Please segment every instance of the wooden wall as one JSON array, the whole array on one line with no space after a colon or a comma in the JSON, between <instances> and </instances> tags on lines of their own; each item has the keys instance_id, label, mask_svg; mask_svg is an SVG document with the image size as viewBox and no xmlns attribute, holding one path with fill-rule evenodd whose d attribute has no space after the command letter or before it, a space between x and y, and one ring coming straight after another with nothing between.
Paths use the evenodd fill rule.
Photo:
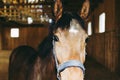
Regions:
<instances>
[{"instance_id":1,"label":"wooden wall","mask_svg":"<svg viewBox=\"0 0 120 80\"><path fill-rule=\"evenodd\" d=\"M2 28L0 24L0 51L2 48Z\"/></svg>"},{"instance_id":2,"label":"wooden wall","mask_svg":"<svg viewBox=\"0 0 120 80\"><path fill-rule=\"evenodd\" d=\"M116 68L120 65L118 65L118 61L120 60L118 57L120 51L119 42L120 38L118 38L118 27L120 26L116 26L116 13L115 9L116 11L115 2L117 0L110 0L112 1L106 0L104 0L104 2L100 4L99 5L94 11L91 15L90 19L88 20L91 21L92 21L92 27L93 33L90 37L90 41L88 43L87 49L88 55L93 57L94 58L100 63L106 67L113 72L117 72L118 70L118 68ZM99 22L99 15L103 12L107 13L106 14L106 18L105 31L104 33L100 33L98 32Z\"/></svg>"},{"instance_id":3,"label":"wooden wall","mask_svg":"<svg viewBox=\"0 0 120 80\"><path fill-rule=\"evenodd\" d=\"M120 0L116 0L115 3L116 4L115 7L115 21L116 19L115 23L116 25L114 26L117 26L117 30L118 44L118 49L119 47L118 52L118 56L117 54L118 58L118 64L117 69L116 69L118 74L120 75Z\"/></svg>"},{"instance_id":4,"label":"wooden wall","mask_svg":"<svg viewBox=\"0 0 120 80\"><path fill-rule=\"evenodd\" d=\"M19 29L19 37L17 38L11 38L10 33L10 31L12 27L6 27L2 28L2 33L1 31L2 35L1 38L2 36L2 50L11 50L18 46L23 45L28 45L36 49L39 43L43 40L46 35L47 37L48 32L48 28L46 27L18 27Z\"/></svg>"}]
</instances>

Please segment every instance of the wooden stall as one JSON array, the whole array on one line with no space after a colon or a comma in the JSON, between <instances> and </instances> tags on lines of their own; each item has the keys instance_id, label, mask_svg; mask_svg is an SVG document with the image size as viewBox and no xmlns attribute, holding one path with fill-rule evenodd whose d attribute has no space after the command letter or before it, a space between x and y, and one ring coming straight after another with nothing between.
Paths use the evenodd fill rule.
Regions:
<instances>
[{"instance_id":1,"label":"wooden stall","mask_svg":"<svg viewBox=\"0 0 120 80\"><path fill-rule=\"evenodd\" d=\"M120 75L120 0L116 0L115 3L116 4L115 7L115 21L116 19L115 23L116 21L115 25L117 28L117 32L118 44L117 42L118 48L117 47L118 50L118 55L115 56L118 56L118 64L117 62L118 65L116 70L119 75Z\"/></svg>"},{"instance_id":2,"label":"wooden stall","mask_svg":"<svg viewBox=\"0 0 120 80\"><path fill-rule=\"evenodd\" d=\"M22 27L18 26L18 27L13 26L15 27L9 26L1 26L2 28L0 30L1 36L0 34L1 39L0 37L1 45L0 43L1 47L0 48L3 50L11 50L21 45L28 45L36 49L37 49L38 46L41 41L47 36L48 32L48 26L41 26L43 27L39 26L34 26L30 27L32 26L26 26ZM12 37L11 36L11 29L12 29L15 28L19 29L19 37L14 38Z\"/></svg>"},{"instance_id":3,"label":"wooden stall","mask_svg":"<svg viewBox=\"0 0 120 80\"><path fill-rule=\"evenodd\" d=\"M120 18L118 14L120 14L120 10L119 12L118 10L120 7L116 2L118 3L119 2L120 4L120 1L118 0L114 0L108 1L110 0L105 0L92 12L91 16L88 21L91 21L92 23L92 35L90 37L90 41L88 43L87 49L88 55L92 56L93 57L99 62L113 72L117 72L119 71L120 73L120 64L119 66L120 62L119 63L120 59L120 48L119 50L120 41L119 43L120 39L119 32L120 28L119 24ZM105 14L105 32L101 33L99 33L99 15L104 12Z\"/></svg>"}]
</instances>

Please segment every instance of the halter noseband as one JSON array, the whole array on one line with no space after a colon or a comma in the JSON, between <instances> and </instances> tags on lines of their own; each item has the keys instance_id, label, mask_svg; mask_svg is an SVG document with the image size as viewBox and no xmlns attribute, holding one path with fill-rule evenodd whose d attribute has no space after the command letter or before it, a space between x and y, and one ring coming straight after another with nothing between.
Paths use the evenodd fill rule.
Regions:
<instances>
[{"instance_id":1,"label":"halter noseband","mask_svg":"<svg viewBox=\"0 0 120 80\"><path fill-rule=\"evenodd\" d=\"M69 60L59 65L58 62L57 57L55 53L56 53L55 50L55 42L56 40L54 36L53 39L53 53L55 61L57 72L57 79L60 80L61 80L60 77L60 72L61 72L65 69L69 67L76 67L80 68L83 72L84 73L85 73L85 69L84 66L80 61L76 60Z\"/></svg>"}]
</instances>

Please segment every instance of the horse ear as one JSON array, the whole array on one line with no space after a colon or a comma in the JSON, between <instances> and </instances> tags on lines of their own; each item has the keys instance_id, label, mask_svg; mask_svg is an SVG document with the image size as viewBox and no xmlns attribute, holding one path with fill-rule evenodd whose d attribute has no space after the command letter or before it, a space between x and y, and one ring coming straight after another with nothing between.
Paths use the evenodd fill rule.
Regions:
<instances>
[{"instance_id":1,"label":"horse ear","mask_svg":"<svg viewBox=\"0 0 120 80\"><path fill-rule=\"evenodd\" d=\"M63 8L61 0L55 0L54 9L54 14L56 19L55 19L57 22L58 18L59 20L62 15Z\"/></svg>"},{"instance_id":2,"label":"horse ear","mask_svg":"<svg viewBox=\"0 0 120 80\"><path fill-rule=\"evenodd\" d=\"M86 19L89 13L90 5L90 1L89 0L85 0L85 1L82 6L81 10L80 15L83 19Z\"/></svg>"}]
</instances>

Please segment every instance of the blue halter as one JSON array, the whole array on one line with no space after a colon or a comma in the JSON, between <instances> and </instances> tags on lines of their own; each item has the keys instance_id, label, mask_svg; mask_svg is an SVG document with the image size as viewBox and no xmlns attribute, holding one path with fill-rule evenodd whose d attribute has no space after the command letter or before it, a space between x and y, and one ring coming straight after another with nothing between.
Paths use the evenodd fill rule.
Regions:
<instances>
[{"instance_id":1,"label":"blue halter","mask_svg":"<svg viewBox=\"0 0 120 80\"><path fill-rule=\"evenodd\" d=\"M70 60L59 65L58 62L57 57L55 53L56 53L55 50L55 40L53 36L53 53L55 60L57 72L57 79L60 80L61 80L60 77L60 72L61 72L65 69L69 67L76 67L80 68L83 72L84 73L85 73L85 69L84 66L80 61L76 60Z\"/></svg>"}]
</instances>

